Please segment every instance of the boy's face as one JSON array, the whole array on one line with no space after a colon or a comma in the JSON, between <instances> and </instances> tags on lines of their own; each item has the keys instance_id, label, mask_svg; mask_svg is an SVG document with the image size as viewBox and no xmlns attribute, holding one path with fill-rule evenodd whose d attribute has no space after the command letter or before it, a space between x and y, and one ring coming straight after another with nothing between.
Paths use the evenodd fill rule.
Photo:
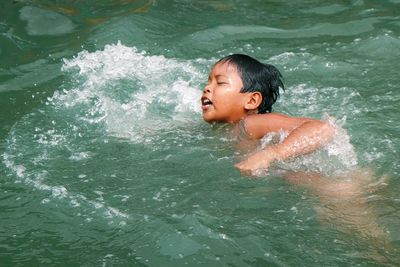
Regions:
<instances>
[{"instance_id":1,"label":"boy's face","mask_svg":"<svg viewBox=\"0 0 400 267\"><path fill-rule=\"evenodd\" d=\"M235 123L241 120L246 115L246 111L244 108L246 97L246 93L239 93L243 86L243 83L235 65L227 62L219 62L213 68L209 76L207 85L205 86L201 100L203 115L203 119L207 122L224 122Z\"/></svg>"}]
</instances>

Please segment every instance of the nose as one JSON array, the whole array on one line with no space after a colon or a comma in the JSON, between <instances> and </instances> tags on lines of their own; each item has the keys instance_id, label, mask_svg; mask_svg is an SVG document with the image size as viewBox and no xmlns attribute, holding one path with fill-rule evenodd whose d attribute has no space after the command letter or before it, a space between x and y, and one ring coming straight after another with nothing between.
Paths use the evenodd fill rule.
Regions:
<instances>
[{"instance_id":1,"label":"nose","mask_svg":"<svg viewBox=\"0 0 400 267\"><path fill-rule=\"evenodd\" d=\"M203 91L203 93L210 93L211 91L210 85L208 85L210 84L206 85Z\"/></svg>"}]
</instances>

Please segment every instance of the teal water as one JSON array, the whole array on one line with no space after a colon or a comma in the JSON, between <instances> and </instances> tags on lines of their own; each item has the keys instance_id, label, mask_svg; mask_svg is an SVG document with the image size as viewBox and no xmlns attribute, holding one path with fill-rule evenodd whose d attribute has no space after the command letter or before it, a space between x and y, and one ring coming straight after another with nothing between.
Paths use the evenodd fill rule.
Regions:
<instances>
[{"instance_id":1,"label":"teal water","mask_svg":"<svg viewBox=\"0 0 400 267\"><path fill-rule=\"evenodd\" d=\"M399 162L400 139L399 110L400 1L355 0L351 1L174 1L156 0L72 1L21 0L2 2L0 8L0 266L370 266L399 266L400 231ZM332 144L320 152L271 169L257 177L242 176L233 166L244 156L225 126L212 126L202 122L199 98L211 65L222 56L239 51L275 65L282 71L287 89L275 106L275 111L293 115L317 118L334 117L340 132Z\"/></svg>"}]
</instances>

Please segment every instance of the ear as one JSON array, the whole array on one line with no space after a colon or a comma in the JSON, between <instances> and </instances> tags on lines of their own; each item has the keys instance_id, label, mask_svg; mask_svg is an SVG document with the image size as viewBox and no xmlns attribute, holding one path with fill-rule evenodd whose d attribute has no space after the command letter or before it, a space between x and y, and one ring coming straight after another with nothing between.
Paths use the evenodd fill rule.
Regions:
<instances>
[{"instance_id":1,"label":"ear","mask_svg":"<svg viewBox=\"0 0 400 267\"><path fill-rule=\"evenodd\" d=\"M248 93L244 107L245 109L249 111L252 110L257 110L258 106L261 104L262 100L262 96L260 92L250 92L252 93Z\"/></svg>"}]
</instances>

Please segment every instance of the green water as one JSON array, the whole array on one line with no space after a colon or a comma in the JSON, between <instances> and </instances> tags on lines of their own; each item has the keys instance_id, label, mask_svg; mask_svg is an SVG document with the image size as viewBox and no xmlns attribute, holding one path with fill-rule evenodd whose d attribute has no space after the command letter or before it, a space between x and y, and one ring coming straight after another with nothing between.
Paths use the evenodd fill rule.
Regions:
<instances>
[{"instance_id":1,"label":"green water","mask_svg":"<svg viewBox=\"0 0 400 267\"><path fill-rule=\"evenodd\" d=\"M70 1L2 1L0 11L0 266L394 266L399 265L400 232L399 163L400 140L399 107L400 1L353 0L349 1L168 1L164 0L142 1ZM202 121L199 99L211 65L217 59L230 53L245 53L275 65L282 71L287 89L275 106L276 111L292 115L322 118L328 113L342 130L331 145L323 151L274 168L256 178L242 175L232 166L244 157L226 126L210 126ZM350 196L340 196L345 190L337 184L354 179L350 175L343 179L331 177L345 169L370 170L368 185ZM299 178L304 169L328 174L327 181L338 181L327 188L290 181L288 172Z\"/></svg>"}]
</instances>

